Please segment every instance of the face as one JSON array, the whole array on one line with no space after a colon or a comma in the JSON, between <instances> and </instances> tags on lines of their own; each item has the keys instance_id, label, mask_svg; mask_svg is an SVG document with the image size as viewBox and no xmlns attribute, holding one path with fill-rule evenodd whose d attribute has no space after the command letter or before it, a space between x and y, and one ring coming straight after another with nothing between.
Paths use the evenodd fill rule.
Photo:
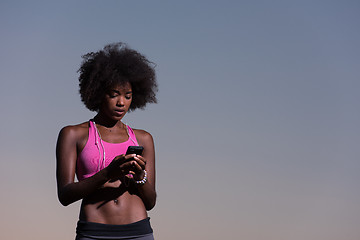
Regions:
<instances>
[{"instance_id":1,"label":"face","mask_svg":"<svg viewBox=\"0 0 360 240\"><path fill-rule=\"evenodd\" d=\"M121 85L116 85L109 89L106 93L103 102L101 106L100 113L101 113L114 120L120 120L124 117L128 110L131 104L132 100L132 89L130 83L126 83Z\"/></svg>"}]
</instances>

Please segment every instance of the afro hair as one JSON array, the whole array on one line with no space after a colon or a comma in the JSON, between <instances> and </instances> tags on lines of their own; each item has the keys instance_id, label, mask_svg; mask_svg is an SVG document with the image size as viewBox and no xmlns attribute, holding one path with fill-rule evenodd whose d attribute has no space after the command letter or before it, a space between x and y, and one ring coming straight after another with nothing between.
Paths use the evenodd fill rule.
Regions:
<instances>
[{"instance_id":1,"label":"afro hair","mask_svg":"<svg viewBox=\"0 0 360 240\"><path fill-rule=\"evenodd\" d=\"M154 67L156 66L144 56L138 52L130 48L125 44L120 42L106 45L103 49L97 52L91 52L82 56L83 61L78 71L80 73L79 80L79 91L82 101L89 110L94 111L99 111L103 98L107 90L117 84L121 84L130 83L133 93L132 102L129 109L131 111L138 108L143 109L147 103L157 103L156 97L157 87L156 77Z\"/></svg>"}]
</instances>

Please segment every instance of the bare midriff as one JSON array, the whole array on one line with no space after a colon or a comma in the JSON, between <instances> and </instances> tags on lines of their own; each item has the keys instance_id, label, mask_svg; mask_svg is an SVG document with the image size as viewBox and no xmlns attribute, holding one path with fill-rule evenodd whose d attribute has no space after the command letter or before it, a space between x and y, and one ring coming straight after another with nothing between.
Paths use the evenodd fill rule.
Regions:
<instances>
[{"instance_id":1,"label":"bare midriff","mask_svg":"<svg viewBox=\"0 0 360 240\"><path fill-rule=\"evenodd\" d=\"M143 203L142 199L118 180L118 181L105 183L103 187L94 192L91 196L83 199L80 212L80 220L91 222L106 224L113 224L117 225L133 223L147 218L147 212Z\"/></svg>"}]
</instances>

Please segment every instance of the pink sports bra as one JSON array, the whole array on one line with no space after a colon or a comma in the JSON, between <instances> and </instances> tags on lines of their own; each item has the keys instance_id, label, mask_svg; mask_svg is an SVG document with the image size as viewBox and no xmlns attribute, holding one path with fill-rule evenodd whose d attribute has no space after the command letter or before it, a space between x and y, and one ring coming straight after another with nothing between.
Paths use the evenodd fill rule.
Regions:
<instances>
[{"instance_id":1,"label":"pink sports bra","mask_svg":"<svg viewBox=\"0 0 360 240\"><path fill-rule=\"evenodd\" d=\"M76 174L79 181L87 178L92 176L102 169L109 165L112 160L117 156L126 153L128 146L139 146L134 133L132 129L127 125L127 131L129 137L127 141L120 143L109 143L102 140L97 130L96 126L94 122L90 120L89 123L89 133L88 140L84 148L79 155L77 161L76 170Z\"/></svg>"}]
</instances>

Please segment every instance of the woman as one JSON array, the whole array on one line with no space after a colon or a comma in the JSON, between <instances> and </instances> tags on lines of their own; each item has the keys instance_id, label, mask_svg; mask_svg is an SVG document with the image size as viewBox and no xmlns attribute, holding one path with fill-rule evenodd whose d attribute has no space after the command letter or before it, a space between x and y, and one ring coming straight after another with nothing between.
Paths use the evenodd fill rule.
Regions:
<instances>
[{"instance_id":1,"label":"woman","mask_svg":"<svg viewBox=\"0 0 360 240\"><path fill-rule=\"evenodd\" d=\"M126 125L121 121L127 112L139 108L144 108L147 103L156 103L155 93L157 89L155 73L151 64L143 55L129 48L123 43L106 45L103 50L89 53L83 56L83 62L79 70L79 82L81 99L88 109L97 112L96 116L89 121L77 125L64 127L59 133L56 151L57 163L57 184L59 201L65 206L82 199L76 238L77 240L98 239L133 239L144 240L153 239L153 233L147 212L153 208L156 202L155 179L155 155L153 139L150 133L143 130L133 129ZM126 154L128 146L143 146L142 155ZM76 174L78 181L74 180Z\"/></svg>"}]
</instances>

